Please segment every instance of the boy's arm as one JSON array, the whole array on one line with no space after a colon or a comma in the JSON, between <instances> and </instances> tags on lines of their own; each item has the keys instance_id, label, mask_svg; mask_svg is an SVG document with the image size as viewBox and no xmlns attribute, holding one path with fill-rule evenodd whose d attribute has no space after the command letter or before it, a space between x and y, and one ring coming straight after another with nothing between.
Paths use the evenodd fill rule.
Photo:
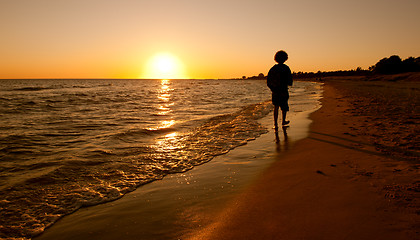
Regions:
<instances>
[{"instance_id":1,"label":"boy's arm","mask_svg":"<svg viewBox=\"0 0 420 240\"><path fill-rule=\"evenodd\" d=\"M291 71L289 67L288 68L288 82L287 80L288 86L292 86L293 84L293 80Z\"/></svg>"},{"instance_id":2,"label":"boy's arm","mask_svg":"<svg viewBox=\"0 0 420 240\"><path fill-rule=\"evenodd\" d=\"M270 89L272 92L274 88L273 82L273 78L272 80L273 76L272 70L271 68L267 75L267 85Z\"/></svg>"}]
</instances>

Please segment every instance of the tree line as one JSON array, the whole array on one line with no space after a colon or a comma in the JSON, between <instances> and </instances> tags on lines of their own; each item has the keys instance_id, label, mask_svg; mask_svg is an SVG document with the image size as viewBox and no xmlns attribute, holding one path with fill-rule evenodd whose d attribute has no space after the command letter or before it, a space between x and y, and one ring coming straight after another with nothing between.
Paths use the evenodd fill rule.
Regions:
<instances>
[{"instance_id":1,"label":"tree line","mask_svg":"<svg viewBox=\"0 0 420 240\"><path fill-rule=\"evenodd\" d=\"M363 76L373 74L395 74L409 72L420 72L420 57L415 58L411 57L403 60L397 55L392 55L392 56L384 58L380 60L374 65L370 67L367 70L360 67L352 70L326 71L310 72L293 72L293 78L319 78L331 76ZM267 77L262 73L258 74L260 75L249 77L243 76L242 79L264 79Z\"/></svg>"},{"instance_id":2,"label":"tree line","mask_svg":"<svg viewBox=\"0 0 420 240\"><path fill-rule=\"evenodd\" d=\"M381 60L369 69L375 73L382 74L394 74L408 72L419 72L420 70L420 57L414 58L415 57L410 57L404 60L402 60L399 56L395 55L394 55L387 58L383 58Z\"/></svg>"}]
</instances>

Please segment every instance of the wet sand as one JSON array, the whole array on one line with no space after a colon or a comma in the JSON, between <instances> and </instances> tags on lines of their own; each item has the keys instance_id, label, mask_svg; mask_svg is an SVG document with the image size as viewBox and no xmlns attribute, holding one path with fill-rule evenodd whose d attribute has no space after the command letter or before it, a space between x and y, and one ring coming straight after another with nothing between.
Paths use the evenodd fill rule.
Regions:
<instances>
[{"instance_id":1,"label":"wet sand","mask_svg":"<svg viewBox=\"0 0 420 240\"><path fill-rule=\"evenodd\" d=\"M173 175L166 179L145 186L117 201L80 210L64 218L37 239L260 239L419 239L419 167L418 147L412 134L418 132L419 115L417 98L419 91L418 81L407 81L397 94L388 96L386 92L392 93L401 83L391 82L338 79L329 79L324 86L324 96L321 109L311 115L312 122L308 138L294 142L295 130L308 131L299 127L299 117L292 121L287 138L280 132L277 144L273 131L212 161L183 174ZM383 129L381 124L389 124L390 119L400 119L400 132L394 132L397 122L393 122L391 127ZM380 96L378 89L384 89L386 99L399 104L390 105L382 104ZM386 113L389 106L395 107L390 116L376 112L383 108ZM164 217L156 216L158 209L166 209ZM216 174L220 180L220 173L224 174L222 183L216 183ZM269 116L263 122L270 127L272 120ZM239 170L233 166L246 166ZM227 188L236 190L225 193ZM395 139L387 140L392 134ZM203 180L197 176L206 176Z\"/></svg>"}]
</instances>

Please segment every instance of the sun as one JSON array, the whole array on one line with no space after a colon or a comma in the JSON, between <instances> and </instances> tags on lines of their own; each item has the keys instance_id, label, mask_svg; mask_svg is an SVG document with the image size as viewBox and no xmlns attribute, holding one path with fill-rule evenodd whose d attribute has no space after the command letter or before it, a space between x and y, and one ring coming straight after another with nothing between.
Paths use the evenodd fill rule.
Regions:
<instances>
[{"instance_id":1,"label":"sun","mask_svg":"<svg viewBox=\"0 0 420 240\"><path fill-rule=\"evenodd\" d=\"M187 77L185 73L184 66L182 62L175 56L169 53L158 53L151 57L145 66L142 78L151 79L186 79Z\"/></svg>"}]
</instances>

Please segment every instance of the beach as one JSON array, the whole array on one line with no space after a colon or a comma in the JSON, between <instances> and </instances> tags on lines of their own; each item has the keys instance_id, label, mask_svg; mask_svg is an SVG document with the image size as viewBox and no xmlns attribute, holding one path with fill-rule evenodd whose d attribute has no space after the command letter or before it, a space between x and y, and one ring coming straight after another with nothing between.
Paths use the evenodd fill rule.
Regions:
<instances>
[{"instance_id":1,"label":"beach","mask_svg":"<svg viewBox=\"0 0 420 240\"><path fill-rule=\"evenodd\" d=\"M236 164L240 161L254 161L260 157L269 165L252 170L243 187L226 196L221 189L214 191L210 188L186 192L179 188L194 182L195 176L204 175L209 176L203 181L212 182L213 171L219 173L225 171L225 187L232 187L240 179L233 170L211 167L213 161L198 167L182 175L171 175L175 180L153 182L115 202L82 209L60 221L36 239L75 239L114 239L119 236L128 239L358 239L417 239L419 235L419 196L418 149L415 136L410 138L411 134L418 132L418 80L410 81L404 77L395 81L371 79L333 79L325 81L321 108L309 116L312 120L307 137L294 142L294 129L300 128L292 122L286 138L281 130L278 142L273 130L225 155L222 165ZM150 221L151 231L144 231L143 216L139 215L135 208L149 209L153 216L162 205L145 205L144 201L137 201L148 193L150 203L169 188L174 190L167 203L176 198L185 198L185 205L192 199L203 202L193 204L179 212L175 209L171 219L167 219L175 228L167 230L152 227L163 223ZM395 104L387 105L380 101L380 93L388 93L385 98ZM269 116L262 120L264 124L272 124ZM388 116L378 111L393 113ZM392 124L392 127L384 128L385 124ZM387 140L392 134L394 141ZM203 199L196 196L208 196Z\"/></svg>"},{"instance_id":2,"label":"beach","mask_svg":"<svg viewBox=\"0 0 420 240\"><path fill-rule=\"evenodd\" d=\"M87 1L1 1L0 16L3 31L0 62L0 240L107 240L286 239L291 240L420 239L420 34L418 30L420 1L330 1L132 1Z\"/></svg>"},{"instance_id":3,"label":"beach","mask_svg":"<svg viewBox=\"0 0 420 240\"><path fill-rule=\"evenodd\" d=\"M419 239L419 196L418 149L412 148L407 152L396 144L385 146L374 144L382 139L393 137L403 137L419 130L418 126L396 125L386 129L374 129L372 125L388 124L389 118L378 114L376 105L359 101L369 97L373 101L377 100L372 92L386 88L395 104L391 105L381 105L383 109L400 108L392 113L393 121L408 121L407 118L418 119L418 109L408 117L407 108L412 103L419 105L415 94L409 95L411 91L418 92L418 82L367 82L343 80L333 80L325 84L321 109L311 115L313 121L309 137L301 141L283 158L272 165L251 188L246 191L221 214L213 225L193 235L190 239ZM412 137L404 146L408 146L416 139ZM395 133L393 128L399 128L401 132Z\"/></svg>"}]
</instances>

